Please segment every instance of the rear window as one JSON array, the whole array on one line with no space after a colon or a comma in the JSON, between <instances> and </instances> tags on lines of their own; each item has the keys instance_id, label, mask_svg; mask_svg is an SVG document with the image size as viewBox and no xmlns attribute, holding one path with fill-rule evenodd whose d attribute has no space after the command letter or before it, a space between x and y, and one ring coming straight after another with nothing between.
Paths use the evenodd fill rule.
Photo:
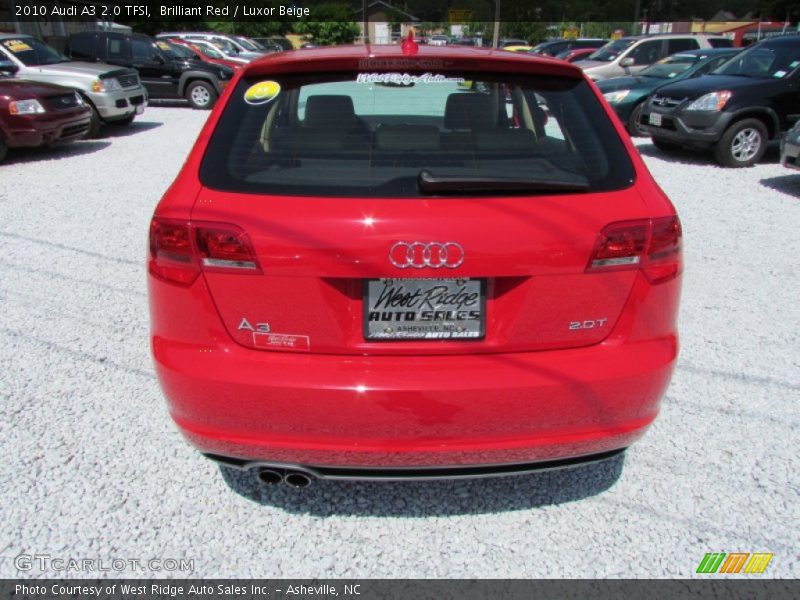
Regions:
<instances>
[{"instance_id":1,"label":"rear window","mask_svg":"<svg viewBox=\"0 0 800 600\"><path fill-rule=\"evenodd\" d=\"M584 80L552 77L503 77L447 73L337 73L324 75L247 78L239 81L212 136L199 172L204 185L215 189L238 192L312 196L407 197L453 193L501 194L564 191L599 191L620 189L631 185L635 172L615 128Z\"/></svg>"}]
</instances>

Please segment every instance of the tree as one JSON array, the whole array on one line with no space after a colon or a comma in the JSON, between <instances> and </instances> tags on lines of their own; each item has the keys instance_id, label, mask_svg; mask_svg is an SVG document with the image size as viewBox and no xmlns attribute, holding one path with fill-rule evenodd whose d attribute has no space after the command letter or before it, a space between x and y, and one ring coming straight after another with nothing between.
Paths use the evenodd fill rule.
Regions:
<instances>
[{"instance_id":1,"label":"tree","mask_svg":"<svg viewBox=\"0 0 800 600\"><path fill-rule=\"evenodd\" d=\"M310 34L313 38L313 42L318 45L328 45L351 44L360 33L360 28L356 23L345 21L328 21L320 22L316 21L295 25L295 32L298 33Z\"/></svg>"}]
</instances>

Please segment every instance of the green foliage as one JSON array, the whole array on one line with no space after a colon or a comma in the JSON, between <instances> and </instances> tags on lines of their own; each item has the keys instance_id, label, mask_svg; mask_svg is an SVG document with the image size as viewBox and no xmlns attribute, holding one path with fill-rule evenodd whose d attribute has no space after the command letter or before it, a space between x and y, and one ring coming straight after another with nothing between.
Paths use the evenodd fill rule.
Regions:
<instances>
[{"instance_id":1,"label":"green foliage","mask_svg":"<svg viewBox=\"0 0 800 600\"><path fill-rule=\"evenodd\" d=\"M322 22L306 22L295 25L295 32L305 34L312 36L314 45L328 45L351 44L360 33L360 29L356 23L345 21L326 21Z\"/></svg>"}]
</instances>

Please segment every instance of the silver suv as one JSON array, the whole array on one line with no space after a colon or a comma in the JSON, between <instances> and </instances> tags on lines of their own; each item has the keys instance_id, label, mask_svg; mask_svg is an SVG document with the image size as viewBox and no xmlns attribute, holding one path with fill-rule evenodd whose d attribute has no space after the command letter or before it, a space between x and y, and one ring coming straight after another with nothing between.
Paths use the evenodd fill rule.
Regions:
<instances>
[{"instance_id":1,"label":"silver suv","mask_svg":"<svg viewBox=\"0 0 800 600\"><path fill-rule=\"evenodd\" d=\"M32 36L0 33L0 71L21 79L56 84L71 88L79 92L92 111L91 125L87 137L95 137L103 123L130 124L138 114L143 114L147 99L147 94L139 79L137 71L133 69L122 69L103 63L93 63L72 61L50 46Z\"/></svg>"},{"instance_id":2,"label":"silver suv","mask_svg":"<svg viewBox=\"0 0 800 600\"><path fill-rule=\"evenodd\" d=\"M632 75L663 58L679 52L709 48L732 47L732 40L722 36L683 34L666 34L664 35L648 35L624 37L610 42L590 55L586 59L573 63L583 69L588 77L595 81Z\"/></svg>"}]
</instances>

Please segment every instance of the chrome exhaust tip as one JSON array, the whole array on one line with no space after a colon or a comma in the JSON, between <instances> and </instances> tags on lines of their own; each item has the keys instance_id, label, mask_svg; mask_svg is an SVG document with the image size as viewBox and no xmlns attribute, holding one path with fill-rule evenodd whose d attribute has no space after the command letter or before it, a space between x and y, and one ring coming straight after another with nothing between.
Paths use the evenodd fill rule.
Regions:
<instances>
[{"instance_id":1,"label":"chrome exhaust tip","mask_svg":"<svg viewBox=\"0 0 800 600\"><path fill-rule=\"evenodd\" d=\"M281 472L273 469L265 468L259 468L257 471L257 477L260 482L267 485L278 485L284 481L284 477Z\"/></svg>"},{"instance_id":2,"label":"chrome exhaust tip","mask_svg":"<svg viewBox=\"0 0 800 600\"><path fill-rule=\"evenodd\" d=\"M303 472L288 472L284 478L284 482L288 485L295 488L304 488L310 485L312 481L311 477Z\"/></svg>"}]
</instances>

